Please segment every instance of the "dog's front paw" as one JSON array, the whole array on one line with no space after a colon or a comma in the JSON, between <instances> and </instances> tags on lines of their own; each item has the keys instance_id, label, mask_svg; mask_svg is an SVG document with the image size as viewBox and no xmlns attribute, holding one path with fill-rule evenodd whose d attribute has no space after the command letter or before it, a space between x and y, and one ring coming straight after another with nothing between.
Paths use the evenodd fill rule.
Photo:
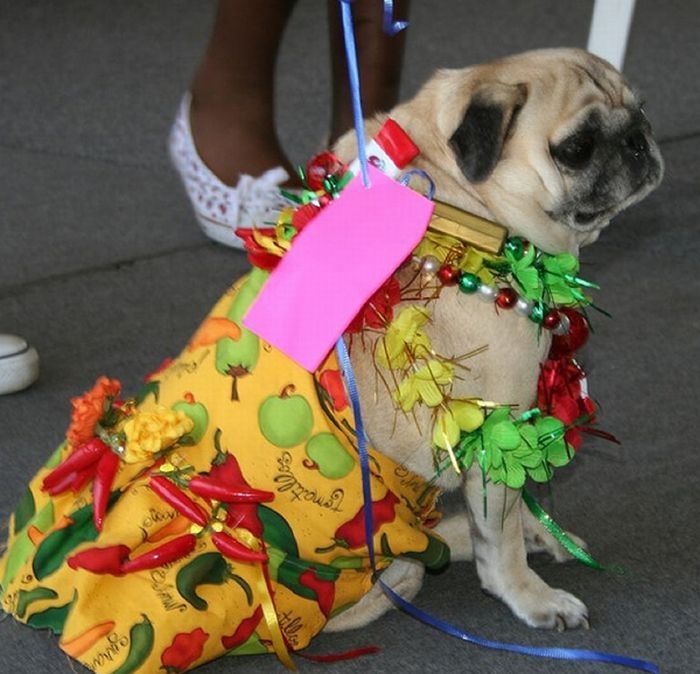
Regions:
<instances>
[{"instance_id":1,"label":"dog's front paw","mask_svg":"<svg viewBox=\"0 0 700 674\"><path fill-rule=\"evenodd\" d=\"M508 590L497 595L510 607L514 614L531 627L546 629L555 629L562 631L566 629L589 628L588 609L577 597L563 590L551 588L532 571L527 580L516 587L510 586Z\"/></svg>"}]
</instances>

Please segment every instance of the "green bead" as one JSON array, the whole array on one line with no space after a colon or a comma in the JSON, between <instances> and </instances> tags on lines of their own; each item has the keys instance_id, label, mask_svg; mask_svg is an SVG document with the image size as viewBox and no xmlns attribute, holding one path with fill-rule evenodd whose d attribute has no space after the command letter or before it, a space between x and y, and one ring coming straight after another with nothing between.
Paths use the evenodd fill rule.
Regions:
<instances>
[{"instance_id":1,"label":"green bead","mask_svg":"<svg viewBox=\"0 0 700 674\"><path fill-rule=\"evenodd\" d=\"M535 302L531 311L529 318L538 325L542 325L545 315L549 312L549 308L542 302Z\"/></svg>"},{"instance_id":2,"label":"green bead","mask_svg":"<svg viewBox=\"0 0 700 674\"><path fill-rule=\"evenodd\" d=\"M515 260L519 260L523 257L525 250L524 243L522 238L516 236L508 239L505 244L505 248L512 256Z\"/></svg>"},{"instance_id":3,"label":"green bead","mask_svg":"<svg viewBox=\"0 0 700 674\"><path fill-rule=\"evenodd\" d=\"M458 285L460 290L465 293L470 294L475 293L479 289L481 282L475 274L468 272L463 272L459 278Z\"/></svg>"}]
</instances>

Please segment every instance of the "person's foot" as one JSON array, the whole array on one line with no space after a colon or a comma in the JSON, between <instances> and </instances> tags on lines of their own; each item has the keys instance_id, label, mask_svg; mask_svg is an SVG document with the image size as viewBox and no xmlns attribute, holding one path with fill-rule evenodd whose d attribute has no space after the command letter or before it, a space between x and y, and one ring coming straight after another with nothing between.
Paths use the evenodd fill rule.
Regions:
<instances>
[{"instance_id":1,"label":"person's foot","mask_svg":"<svg viewBox=\"0 0 700 674\"><path fill-rule=\"evenodd\" d=\"M300 187L294 169L282 150L276 137L261 124L260 113L256 108L241 103L237 100L202 100L193 93L190 100L190 122L191 134L198 154L203 162L221 182L230 187L235 187L241 175L260 176L273 167L282 167L290 177L284 187Z\"/></svg>"},{"instance_id":2,"label":"person's foot","mask_svg":"<svg viewBox=\"0 0 700 674\"><path fill-rule=\"evenodd\" d=\"M280 186L294 184L290 179L291 168L274 141L264 140L257 134L253 121L227 124L218 113L212 115L207 108L195 112L196 106L191 105L191 96L187 93L183 98L170 134L169 149L172 162L180 175L200 226L208 237L225 245L242 249L243 243L234 233L235 228L259 226L275 221L278 212L288 203L280 193ZM199 134L196 141L193 132L195 125Z\"/></svg>"},{"instance_id":3,"label":"person's foot","mask_svg":"<svg viewBox=\"0 0 700 674\"><path fill-rule=\"evenodd\" d=\"M37 380L39 373L39 358L35 349L23 338L9 334L0 334L0 395L16 392L26 388Z\"/></svg>"}]
</instances>

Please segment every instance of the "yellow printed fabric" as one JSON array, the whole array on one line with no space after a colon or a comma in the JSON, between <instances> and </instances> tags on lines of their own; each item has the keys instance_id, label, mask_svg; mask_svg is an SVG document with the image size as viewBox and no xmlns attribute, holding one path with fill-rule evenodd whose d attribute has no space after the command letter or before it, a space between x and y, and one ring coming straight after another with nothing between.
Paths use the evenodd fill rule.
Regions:
<instances>
[{"instance_id":1,"label":"yellow printed fabric","mask_svg":"<svg viewBox=\"0 0 700 674\"><path fill-rule=\"evenodd\" d=\"M52 496L42 489L45 479L73 453L77 441L65 441L31 482L10 521L8 548L0 564L3 609L34 628L48 628L60 636L61 649L97 673L183 672L219 656L302 650L333 616L357 602L372 586L364 529L361 478L352 416L334 355L313 376L241 326L241 320L267 276L256 269L222 297L179 357L150 377L135 402L118 407L129 419L119 429L120 446L109 446L119 457L100 532L93 521L94 479L73 480L72 487ZM439 518L434 509L437 492L416 475L370 449L375 543L380 568L388 566L393 556L409 555L435 567L446 563L450 551L429 529ZM269 500L238 503L195 494L195 481L212 478L229 487L270 491ZM154 477L177 488L206 515L207 522L196 524L151 487ZM165 563L128 571L129 565L155 556ZM234 556L222 553L216 537L235 542ZM184 541L192 545L176 560L168 555ZM264 557L266 561L238 558L236 550ZM103 413L82 402L84 418Z\"/></svg>"}]
</instances>

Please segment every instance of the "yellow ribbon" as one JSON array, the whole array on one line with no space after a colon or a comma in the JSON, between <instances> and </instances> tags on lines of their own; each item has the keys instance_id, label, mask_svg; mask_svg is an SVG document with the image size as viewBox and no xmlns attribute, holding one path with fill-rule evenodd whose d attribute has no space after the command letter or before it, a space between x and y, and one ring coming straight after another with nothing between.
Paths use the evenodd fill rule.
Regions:
<instances>
[{"instance_id":1,"label":"yellow ribbon","mask_svg":"<svg viewBox=\"0 0 700 674\"><path fill-rule=\"evenodd\" d=\"M289 670L296 671L296 667L289 654L279 623L276 610L267 583L264 570L261 564L260 569L260 575L257 583L263 614L269 630L274 650L278 658Z\"/></svg>"}]
</instances>

